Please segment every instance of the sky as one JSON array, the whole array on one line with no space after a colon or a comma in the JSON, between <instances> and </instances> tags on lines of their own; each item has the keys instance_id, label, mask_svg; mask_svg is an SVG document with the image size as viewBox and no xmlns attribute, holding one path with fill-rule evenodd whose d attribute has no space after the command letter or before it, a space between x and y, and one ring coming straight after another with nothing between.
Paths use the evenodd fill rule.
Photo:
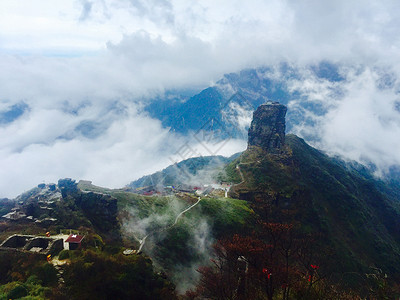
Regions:
<instances>
[{"instance_id":1,"label":"sky","mask_svg":"<svg viewBox=\"0 0 400 300\"><path fill-rule=\"evenodd\" d=\"M0 197L13 197L43 182L49 183L65 177L92 180L94 184L110 187L120 187L141 176L166 167L173 161L178 148L185 143L184 138L170 132L157 120L150 118L142 109L149 99L162 96L168 90L200 90L212 85L226 73L286 61L300 67L326 60L341 65L347 79L341 88L346 94L338 100L328 94L333 85L311 77L292 85L317 101L322 101L328 109L327 115L319 120L318 128L296 128L299 134L315 129L321 138L319 145L321 149L359 160L366 158L386 168L393 164L400 164L400 125L398 100L400 64L400 5L398 1L330 1L296 0L244 1L112 0L0 0ZM222 156L246 149L246 142L234 140L221 149ZM383 74L388 74L391 83L382 88L378 86ZM11 110L18 118L9 117Z\"/></svg>"}]
</instances>

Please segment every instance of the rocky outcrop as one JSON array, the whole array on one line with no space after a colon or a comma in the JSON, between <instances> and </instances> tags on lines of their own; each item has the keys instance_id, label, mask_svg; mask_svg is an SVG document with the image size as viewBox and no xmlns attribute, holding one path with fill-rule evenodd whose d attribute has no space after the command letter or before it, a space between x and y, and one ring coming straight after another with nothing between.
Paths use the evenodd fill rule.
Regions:
<instances>
[{"instance_id":1,"label":"rocky outcrop","mask_svg":"<svg viewBox=\"0 0 400 300\"><path fill-rule=\"evenodd\" d=\"M68 196L75 196L79 195L79 189L78 189L76 181L70 178L66 178L64 179L60 179L58 182L58 186L61 191L63 199L64 198L66 198Z\"/></svg>"},{"instance_id":2,"label":"rocky outcrop","mask_svg":"<svg viewBox=\"0 0 400 300\"><path fill-rule=\"evenodd\" d=\"M109 195L91 192L82 192L81 197L75 201L78 206L82 209L86 217L91 221L94 226L104 232L112 231L118 227L117 215L118 215L117 199Z\"/></svg>"},{"instance_id":3,"label":"rocky outcrop","mask_svg":"<svg viewBox=\"0 0 400 300\"><path fill-rule=\"evenodd\" d=\"M277 102L269 102L258 107L256 111L253 114L253 118L248 134L248 147L253 146L258 146L272 153L278 152L283 146L285 142L285 117L287 110L286 106L282 105Z\"/></svg>"},{"instance_id":4,"label":"rocky outcrop","mask_svg":"<svg viewBox=\"0 0 400 300\"><path fill-rule=\"evenodd\" d=\"M69 178L58 180L58 186L61 191L64 202L68 202L74 208L76 208L81 211L86 218L98 229L103 233L111 232L119 228L119 224L117 218L118 214L117 199L109 195L93 192L85 192L80 190L76 181Z\"/></svg>"}]
</instances>

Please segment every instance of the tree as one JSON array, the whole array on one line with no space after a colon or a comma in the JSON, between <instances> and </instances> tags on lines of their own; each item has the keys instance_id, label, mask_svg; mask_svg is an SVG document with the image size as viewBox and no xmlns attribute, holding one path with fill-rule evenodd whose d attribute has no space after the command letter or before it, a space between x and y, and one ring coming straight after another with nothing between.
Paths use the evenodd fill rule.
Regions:
<instances>
[{"instance_id":1,"label":"tree","mask_svg":"<svg viewBox=\"0 0 400 300\"><path fill-rule=\"evenodd\" d=\"M113 255L109 255L103 252L90 250L84 250L79 257L71 259L71 263L65 267L64 277L68 296L72 299L176 299L174 288L169 282L154 272L151 261L142 256L133 255L127 256L120 253Z\"/></svg>"},{"instance_id":2,"label":"tree","mask_svg":"<svg viewBox=\"0 0 400 300\"><path fill-rule=\"evenodd\" d=\"M260 222L258 227L251 235L243 236L236 234L230 238L218 241L214 247L215 257L211 260L212 265L200 268L201 280L197 293L212 299L248 299L264 297L271 300L280 292L282 299L289 299L291 295L295 294L303 298L310 298L313 292L313 287L324 278L320 273L320 267L313 249L313 236L301 234L299 228L293 224Z\"/></svg>"}]
</instances>

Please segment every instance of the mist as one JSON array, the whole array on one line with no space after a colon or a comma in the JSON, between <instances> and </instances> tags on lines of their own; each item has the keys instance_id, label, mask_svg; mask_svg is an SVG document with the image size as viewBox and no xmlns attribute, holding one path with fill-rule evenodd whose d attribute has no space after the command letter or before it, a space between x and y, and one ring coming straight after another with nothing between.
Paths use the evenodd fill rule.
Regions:
<instances>
[{"instance_id":1,"label":"mist","mask_svg":"<svg viewBox=\"0 0 400 300\"><path fill-rule=\"evenodd\" d=\"M120 187L141 176L161 169L171 164L169 159L186 140L162 127L160 121L150 118L143 109L151 99L161 99L169 91L199 91L216 83L224 74L261 66L272 66L284 61L304 71L300 80L290 82L290 87L301 94L298 101L289 102L289 109L299 109L307 119L314 119L313 126L305 122L294 127L292 131L321 149L363 162L371 161L384 171L388 166L399 163L398 148L398 80L400 72L399 29L399 7L396 1L338 1L322 4L317 1L271 1L264 3L257 1L233 1L190 3L175 1L70 1L43 1L39 4L28 1L3 0L0 5L0 91L0 196L13 197L41 182L54 182L63 177L92 180L95 184L110 187ZM332 82L316 79L306 68L325 60L339 66L347 80L340 82ZM326 114L314 116L302 106L305 98L322 105ZM225 156L245 149L245 143L236 142L232 147L223 147ZM249 120L248 111L237 112L241 129ZM382 89L383 77L393 84ZM335 95L336 91L343 92L343 96Z\"/></svg>"},{"instance_id":2,"label":"mist","mask_svg":"<svg viewBox=\"0 0 400 300\"><path fill-rule=\"evenodd\" d=\"M338 68L343 79L337 82L321 79L308 74L301 78L289 82L289 87L301 95L300 99L288 102L289 113L297 113L303 115L303 122L294 125L291 129L293 133L305 138L307 142L331 155L338 155L346 160L353 160L368 165L373 165L376 169L376 175L380 176L386 174L392 166L400 164L399 146L400 122L400 112L398 108L399 98L399 78L397 72L392 68L381 69L377 67L353 66L346 65ZM310 110L306 105L311 105L315 111Z\"/></svg>"},{"instance_id":3,"label":"mist","mask_svg":"<svg viewBox=\"0 0 400 300\"><path fill-rule=\"evenodd\" d=\"M123 226L123 232L127 239L136 240L139 245L145 239L145 242L141 250L151 257L157 269L164 271L168 274L176 286L178 292L183 293L190 289L194 288L198 282L199 276L197 269L201 266L207 265L212 254L212 246L214 239L212 232L212 223L207 217L200 214L197 206L194 206L178 219L176 219L181 212L190 207L190 203L171 195L160 200L152 198L146 200L154 205L147 209L147 214L141 209L133 207L129 208L124 215ZM136 251L141 247L138 245ZM181 255L181 259L177 258Z\"/></svg>"}]
</instances>

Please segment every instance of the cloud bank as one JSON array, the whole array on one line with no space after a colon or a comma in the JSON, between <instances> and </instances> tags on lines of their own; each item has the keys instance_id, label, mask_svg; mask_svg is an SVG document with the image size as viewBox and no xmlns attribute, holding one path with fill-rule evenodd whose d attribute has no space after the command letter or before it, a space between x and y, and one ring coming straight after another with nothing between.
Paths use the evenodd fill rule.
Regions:
<instances>
[{"instance_id":1,"label":"cloud bank","mask_svg":"<svg viewBox=\"0 0 400 300\"><path fill-rule=\"evenodd\" d=\"M317 1L204 1L200 3L161 0L143 1L139 0L55 1L21 1L3 0L0 4L0 152L0 196L11 197L43 181L56 181L59 177L87 178L97 184L113 187L121 186L142 175L165 167L182 139L161 126L159 121L150 118L141 110L148 99L162 96L166 91L186 89L201 90L217 80L225 73L285 61L302 66L325 60L340 64L345 72L347 80L339 83L317 82L312 76L304 77L302 82L293 82L292 88L301 90L313 99L322 99L328 113L318 122L318 135L327 137L320 146L344 154L353 159L363 159L363 150L369 157L381 157L380 165L400 161L397 155L399 130L397 78L400 72L399 7L396 1L336 1L329 3ZM379 88L379 70L385 70L394 81L390 88ZM330 96L334 83L344 92L344 97ZM243 143L234 143L226 152L243 151ZM360 66L359 72L353 70L345 71L346 65ZM311 129L304 126L296 130L303 133Z\"/></svg>"},{"instance_id":2,"label":"cloud bank","mask_svg":"<svg viewBox=\"0 0 400 300\"><path fill-rule=\"evenodd\" d=\"M294 128L297 133L304 136L313 135L317 137L315 145L331 154L338 155L347 159L355 160L368 165L373 164L377 169L377 175L381 175L389 171L390 166L400 165L400 118L399 104L400 100L400 87L397 75L385 72L391 68L383 70L366 67L359 69L347 71L344 82L334 84L325 82L311 83L307 93L316 93L308 98L324 107L326 113L320 116L311 116L316 122L315 126L301 125Z\"/></svg>"}]
</instances>

